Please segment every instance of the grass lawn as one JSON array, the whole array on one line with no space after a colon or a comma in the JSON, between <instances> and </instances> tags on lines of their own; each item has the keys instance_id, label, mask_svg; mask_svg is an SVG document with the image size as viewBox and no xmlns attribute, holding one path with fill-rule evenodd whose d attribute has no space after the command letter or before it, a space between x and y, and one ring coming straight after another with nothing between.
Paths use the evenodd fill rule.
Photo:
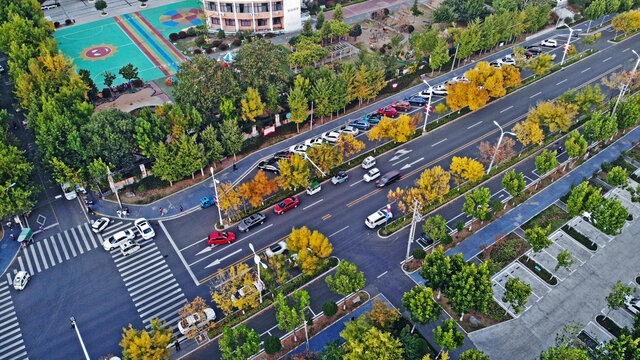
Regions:
<instances>
[{"instance_id":1,"label":"grass lawn","mask_svg":"<svg viewBox=\"0 0 640 360\"><path fill-rule=\"evenodd\" d=\"M533 228L537 225L537 226L541 227L545 227L551 224L551 229L550 234L554 231L559 228L570 219L570 216L563 210L559 207L557 205L553 204L538 214L520 227L525 230Z\"/></svg>"},{"instance_id":2,"label":"grass lawn","mask_svg":"<svg viewBox=\"0 0 640 360\"><path fill-rule=\"evenodd\" d=\"M514 233L511 233L506 236L482 252L478 257L484 261L491 260L490 270L493 275L499 271L514 260L518 258L530 248L529 244L523 239Z\"/></svg>"}]
</instances>

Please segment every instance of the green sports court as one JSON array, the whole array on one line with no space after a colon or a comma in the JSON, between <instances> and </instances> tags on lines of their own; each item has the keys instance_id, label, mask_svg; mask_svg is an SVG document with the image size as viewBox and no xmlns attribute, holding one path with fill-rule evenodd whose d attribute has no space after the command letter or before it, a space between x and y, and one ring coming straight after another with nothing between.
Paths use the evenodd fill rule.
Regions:
<instances>
[{"instance_id":1,"label":"green sports court","mask_svg":"<svg viewBox=\"0 0 640 360\"><path fill-rule=\"evenodd\" d=\"M160 7L144 10L58 30L54 32L59 48L65 55L73 59L73 64L79 69L88 69L99 90L104 87L102 75L106 70L118 76L113 85L126 82L117 72L122 67L130 63L139 69L139 77L146 81L176 74L179 64L186 59L169 41L169 34L191 26L204 24L204 14L201 8L201 1L189 0Z\"/></svg>"}]
</instances>

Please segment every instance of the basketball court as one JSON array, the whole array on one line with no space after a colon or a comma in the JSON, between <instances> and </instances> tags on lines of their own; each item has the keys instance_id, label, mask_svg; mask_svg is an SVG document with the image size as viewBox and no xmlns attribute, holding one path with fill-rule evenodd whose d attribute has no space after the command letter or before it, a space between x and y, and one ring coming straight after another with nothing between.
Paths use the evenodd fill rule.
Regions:
<instances>
[{"instance_id":1,"label":"basketball court","mask_svg":"<svg viewBox=\"0 0 640 360\"><path fill-rule=\"evenodd\" d=\"M139 77L146 81L176 74L179 64L186 59L169 41L169 34L188 27L204 24L204 14L201 8L201 1L189 0L155 8L143 10L90 23L63 28L54 33L60 50L67 56L73 58L73 64L79 69L88 69L99 90L103 88L103 72L108 71L118 76L112 85L116 85L126 82L117 72L120 68L130 63L139 69Z\"/></svg>"}]
</instances>

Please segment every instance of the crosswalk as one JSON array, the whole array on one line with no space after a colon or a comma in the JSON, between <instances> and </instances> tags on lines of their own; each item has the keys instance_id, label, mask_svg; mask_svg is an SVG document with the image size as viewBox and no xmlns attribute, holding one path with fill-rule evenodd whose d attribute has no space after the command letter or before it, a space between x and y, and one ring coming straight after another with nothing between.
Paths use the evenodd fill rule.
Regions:
<instances>
[{"instance_id":1,"label":"crosswalk","mask_svg":"<svg viewBox=\"0 0 640 360\"><path fill-rule=\"evenodd\" d=\"M19 324L10 294L11 282L1 281L0 286L0 360L5 360L13 359L17 360L28 359Z\"/></svg>"},{"instance_id":2,"label":"crosswalk","mask_svg":"<svg viewBox=\"0 0 640 360\"><path fill-rule=\"evenodd\" d=\"M138 242L141 246L140 250L128 256L123 256L119 249L111 250L112 257L139 315L147 329L151 328L150 320L157 318L166 322L166 326L171 326L178 339L182 342L187 338L178 333L177 324L180 319L178 311L187 301L186 297L169 268L163 256L153 240L141 240L138 235Z\"/></svg>"},{"instance_id":3,"label":"crosswalk","mask_svg":"<svg viewBox=\"0 0 640 360\"><path fill-rule=\"evenodd\" d=\"M110 224L106 231L99 235L95 234L91 231L90 224L85 223L59 233L48 236L46 232L35 235L33 243L20 251L20 255L16 259L18 269L26 271L32 276L78 256L102 246L103 236L106 237L118 231L128 228L133 228L133 223L120 221ZM9 282L12 283L11 274L8 272L6 276Z\"/></svg>"}]
</instances>

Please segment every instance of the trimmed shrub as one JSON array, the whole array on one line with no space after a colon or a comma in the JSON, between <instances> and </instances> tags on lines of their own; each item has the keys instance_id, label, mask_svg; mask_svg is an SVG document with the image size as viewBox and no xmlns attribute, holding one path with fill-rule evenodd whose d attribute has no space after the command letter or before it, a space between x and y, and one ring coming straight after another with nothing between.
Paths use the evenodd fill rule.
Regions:
<instances>
[{"instance_id":1,"label":"trimmed shrub","mask_svg":"<svg viewBox=\"0 0 640 360\"><path fill-rule=\"evenodd\" d=\"M186 32L188 36L193 36L197 35L197 33L196 29L192 27L193 28L189 28Z\"/></svg>"},{"instance_id":2,"label":"trimmed shrub","mask_svg":"<svg viewBox=\"0 0 640 360\"><path fill-rule=\"evenodd\" d=\"M234 39L232 43L234 46L238 46L241 45L242 41L239 39Z\"/></svg>"},{"instance_id":3,"label":"trimmed shrub","mask_svg":"<svg viewBox=\"0 0 640 360\"><path fill-rule=\"evenodd\" d=\"M446 245L451 244L453 241L453 239L450 234L447 233L446 237L443 239L441 239L441 243L445 244Z\"/></svg>"},{"instance_id":4,"label":"trimmed shrub","mask_svg":"<svg viewBox=\"0 0 640 360\"><path fill-rule=\"evenodd\" d=\"M182 39L186 38L187 37L187 33L183 31L180 31L178 34L179 38Z\"/></svg>"},{"instance_id":5,"label":"trimmed shrub","mask_svg":"<svg viewBox=\"0 0 640 360\"><path fill-rule=\"evenodd\" d=\"M195 45L199 47L201 47L203 46L205 42L205 38L204 35L199 35L201 36L197 36L194 40Z\"/></svg>"},{"instance_id":6,"label":"trimmed shrub","mask_svg":"<svg viewBox=\"0 0 640 360\"><path fill-rule=\"evenodd\" d=\"M426 251L422 248L417 248L412 251L413 258L420 260L424 259L426 255Z\"/></svg>"},{"instance_id":7,"label":"trimmed shrub","mask_svg":"<svg viewBox=\"0 0 640 360\"><path fill-rule=\"evenodd\" d=\"M267 33L265 36L265 37L270 38L276 37L278 35L275 33Z\"/></svg>"},{"instance_id":8,"label":"trimmed shrub","mask_svg":"<svg viewBox=\"0 0 640 360\"><path fill-rule=\"evenodd\" d=\"M220 29L217 34L217 37L222 40L223 39L227 36L226 35L224 31L225 30Z\"/></svg>"},{"instance_id":9,"label":"trimmed shrub","mask_svg":"<svg viewBox=\"0 0 640 360\"><path fill-rule=\"evenodd\" d=\"M56 21L55 23L54 21L54 27L57 28L60 26L60 22Z\"/></svg>"},{"instance_id":10,"label":"trimmed shrub","mask_svg":"<svg viewBox=\"0 0 640 360\"><path fill-rule=\"evenodd\" d=\"M210 54L214 51L213 50L210 46L209 48L205 48L205 53Z\"/></svg>"},{"instance_id":11,"label":"trimmed shrub","mask_svg":"<svg viewBox=\"0 0 640 360\"><path fill-rule=\"evenodd\" d=\"M609 172L612 168L613 167L610 163L605 161L605 162L602 163L601 166L602 171L607 172Z\"/></svg>"},{"instance_id":12,"label":"trimmed shrub","mask_svg":"<svg viewBox=\"0 0 640 360\"><path fill-rule=\"evenodd\" d=\"M169 36L170 41L174 42L178 40L179 38L179 37L178 33L170 33Z\"/></svg>"},{"instance_id":13,"label":"trimmed shrub","mask_svg":"<svg viewBox=\"0 0 640 360\"><path fill-rule=\"evenodd\" d=\"M282 345L280 339L276 336L270 336L265 339L264 344L264 348L266 353L270 355L276 354L278 352L282 349Z\"/></svg>"},{"instance_id":14,"label":"trimmed shrub","mask_svg":"<svg viewBox=\"0 0 640 360\"><path fill-rule=\"evenodd\" d=\"M215 46L211 43L204 43L201 47L204 49L210 49L214 47Z\"/></svg>"},{"instance_id":15,"label":"trimmed shrub","mask_svg":"<svg viewBox=\"0 0 640 360\"><path fill-rule=\"evenodd\" d=\"M263 37L263 35L261 34L257 34L255 37L258 39L262 39Z\"/></svg>"},{"instance_id":16,"label":"trimmed shrub","mask_svg":"<svg viewBox=\"0 0 640 360\"><path fill-rule=\"evenodd\" d=\"M338 308L337 304L333 301L326 301L322 306L322 310L324 314L328 317L330 317L336 314L338 310Z\"/></svg>"},{"instance_id":17,"label":"trimmed shrub","mask_svg":"<svg viewBox=\"0 0 640 360\"><path fill-rule=\"evenodd\" d=\"M102 93L103 97L103 98L107 98L111 97L111 90L108 88L104 88L101 93Z\"/></svg>"},{"instance_id":18,"label":"trimmed shrub","mask_svg":"<svg viewBox=\"0 0 640 360\"><path fill-rule=\"evenodd\" d=\"M192 52L197 55L198 54L202 54L202 50L200 49L196 49Z\"/></svg>"},{"instance_id":19,"label":"trimmed shrub","mask_svg":"<svg viewBox=\"0 0 640 360\"><path fill-rule=\"evenodd\" d=\"M212 45L214 46L212 47L219 47L219 45L223 42L220 40L213 40L211 44Z\"/></svg>"},{"instance_id":20,"label":"trimmed shrub","mask_svg":"<svg viewBox=\"0 0 640 360\"><path fill-rule=\"evenodd\" d=\"M132 81L132 85L135 87L141 87L145 84L144 83L141 79L137 78L133 80Z\"/></svg>"},{"instance_id":21,"label":"trimmed shrub","mask_svg":"<svg viewBox=\"0 0 640 360\"><path fill-rule=\"evenodd\" d=\"M407 32L410 34L414 32L415 31L415 27L412 25L408 25L407 28Z\"/></svg>"},{"instance_id":22,"label":"trimmed shrub","mask_svg":"<svg viewBox=\"0 0 640 360\"><path fill-rule=\"evenodd\" d=\"M228 45L226 44L221 44L219 47L219 49L223 51L228 49Z\"/></svg>"},{"instance_id":23,"label":"trimmed shrub","mask_svg":"<svg viewBox=\"0 0 640 360\"><path fill-rule=\"evenodd\" d=\"M458 220L455 225L456 228L458 232L462 231L463 230L465 226L465 222L461 220Z\"/></svg>"},{"instance_id":24,"label":"trimmed shrub","mask_svg":"<svg viewBox=\"0 0 640 360\"><path fill-rule=\"evenodd\" d=\"M66 25L69 25L73 23L74 22L70 19L66 19L65 22Z\"/></svg>"}]
</instances>

